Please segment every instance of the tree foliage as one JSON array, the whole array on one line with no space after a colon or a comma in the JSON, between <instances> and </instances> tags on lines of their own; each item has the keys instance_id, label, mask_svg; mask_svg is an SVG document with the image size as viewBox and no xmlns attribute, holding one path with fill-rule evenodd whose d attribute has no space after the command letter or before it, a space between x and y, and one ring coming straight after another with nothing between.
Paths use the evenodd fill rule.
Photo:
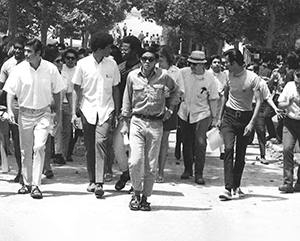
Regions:
<instances>
[{"instance_id":1,"label":"tree foliage","mask_svg":"<svg viewBox=\"0 0 300 241\"><path fill-rule=\"evenodd\" d=\"M146 0L142 0L135 4L142 10L142 15L147 19L154 19L158 24L167 25L180 35L186 37L192 37L193 41L197 42L206 47L210 48L212 44L216 44L225 39L228 43L233 43L237 41L241 41L261 47L265 47L269 48L281 46L287 46L290 44L284 42L288 34L292 33L295 38L298 32L295 26L299 26L300 16L300 0Z\"/></svg>"}]
</instances>

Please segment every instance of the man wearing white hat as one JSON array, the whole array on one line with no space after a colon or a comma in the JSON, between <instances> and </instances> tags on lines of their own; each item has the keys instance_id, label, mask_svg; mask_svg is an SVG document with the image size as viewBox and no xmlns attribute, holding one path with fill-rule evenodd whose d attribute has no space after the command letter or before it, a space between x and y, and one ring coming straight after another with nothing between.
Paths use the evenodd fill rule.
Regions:
<instances>
[{"instance_id":1,"label":"man wearing white hat","mask_svg":"<svg viewBox=\"0 0 300 241\"><path fill-rule=\"evenodd\" d=\"M215 125L217 108L218 90L216 82L212 73L210 73L205 69L204 65L207 61L205 58L205 53L202 51L193 51L189 57L188 60L190 67L186 67L181 70L184 82L185 93L184 96L184 100L181 104L178 113L183 139L183 154L185 170L180 179L189 179L193 174L193 164L195 161L195 181L197 184L204 185L203 172L205 161L206 148L207 144L206 139L206 133L210 125Z\"/></svg>"}]
</instances>

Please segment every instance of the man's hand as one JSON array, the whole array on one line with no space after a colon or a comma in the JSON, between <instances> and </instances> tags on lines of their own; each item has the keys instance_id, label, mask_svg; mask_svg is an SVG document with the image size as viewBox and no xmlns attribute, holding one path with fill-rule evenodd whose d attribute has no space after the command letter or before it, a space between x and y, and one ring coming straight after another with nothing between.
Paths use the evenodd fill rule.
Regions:
<instances>
[{"instance_id":1,"label":"man's hand","mask_svg":"<svg viewBox=\"0 0 300 241\"><path fill-rule=\"evenodd\" d=\"M212 120L211 126L214 127L220 127L218 126L219 120L215 118L214 118Z\"/></svg>"},{"instance_id":2,"label":"man's hand","mask_svg":"<svg viewBox=\"0 0 300 241\"><path fill-rule=\"evenodd\" d=\"M249 124L245 127L243 136L247 136L252 132L253 128L253 126L254 126L252 122L249 122L251 123L247 123Z\"/></svg>"},{"instance_id":3,"label":"man's hand","mask_svg":"<svg viewBox=\"0 0 300 241\"><path fill-rule=\"evenodd\" d=\"M168 108L165 112L162 120L165 121L169 119L173 113L173 111L169 109Z\"/></svg>"},{"instance_id":4,"label":"man's hand","mask_svg":"<svg viewBox=\"0 0 300 241\"><path fill-rule=\"evenodd\" d=\"M59 125L61 120L60 121L61 114L60 116L60 112L56 112L54 117L53 124L54 122L54 126L58 126Z\"/></svg>"},{"instance_id":5,"label":"man's hand","mask_svg":"<svg viewBox=\"0 0 300 241\"><path fill-rule=\"evenodd\" d=\"M122 125L120 132L123 136L128 134L129 130L128 129L128 125L125 120L122 120L120 124Z\"/></svg>"},{"instance_id":6,"label":"man's hand","mask_svg":"<svg viewBox=\"0 0 300 241\"><path fill-rule=\"evenodd\" d=\"M15 120L13 111L11 110L7 110L8 117L7 118L9 122L9 123L13 124L17 124Z\"/></svg>"}]
</instances>

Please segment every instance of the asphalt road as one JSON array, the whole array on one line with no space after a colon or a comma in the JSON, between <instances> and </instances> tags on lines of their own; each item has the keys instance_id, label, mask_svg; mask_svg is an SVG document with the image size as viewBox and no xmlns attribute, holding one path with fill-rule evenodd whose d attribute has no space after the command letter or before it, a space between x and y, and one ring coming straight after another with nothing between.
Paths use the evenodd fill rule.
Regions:
<instances>
[{"instance_id":1,"label":"asphalt road","mask_svg":"<svg viewBox=\"0 0 300 241\"><path fill-rule=\"evenodd\" d=\"M105 193L103 199L96 199L94 195L86 192L87 182L87 176L84 157L76 156L74 162L63 166L53 165L54 179L43 178L41 189L44 195L43 200L34 200L28 195L18 195L17 191L20 186L12 181L16 173L16 166L13 156L9 156L9 162L12 170L8 173L0 173L0 241L22 241L99 240L125 241L130 240L162 240L166 241L173 240L235 241L272 240L298 240L299 228L300 194L280 194L278 188L282 180L282 162L276 156L270 165L263 165L256 161L259 151L257 145L249 146L247 153L247 159L242 184L242 189L246 195L241 199L223 202L219 200L218 195L223 189L223 164L220 160L218 151L207 153L205 174L206 186L195 185L194 179L180 180L180 176L183 171L183 163L174 159L174 132L170 137L170 148L165 173L165 184L155 184L153 195L149 198L152 208L152 212L130 211L128 204L131 197L129 193L130 183L126 186L124 191L118 192L113 189L119 175L118 166L114 165L114 180L104 185Z\"/></svg>"}]
</instances>

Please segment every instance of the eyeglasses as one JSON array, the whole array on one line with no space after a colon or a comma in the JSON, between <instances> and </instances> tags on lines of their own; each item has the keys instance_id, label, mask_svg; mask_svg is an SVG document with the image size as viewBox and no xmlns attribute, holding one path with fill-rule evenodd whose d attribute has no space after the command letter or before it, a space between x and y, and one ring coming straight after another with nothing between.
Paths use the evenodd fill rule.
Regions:
<instances>
[{"instance_id":1,"label":"eyeglasses","mask_svg":"<svg viewBox=\"0 0 300 241\"><path fill-rule=\"evenodd\" d=\"M67 60L72 60L73 61L77 58L73 57L67 56L66 57Z\"/></svg>"},{"instance_id":2,"label":"eyeglasses","mask_svg":"<svg viewBox=\"0 0 300 241\"><path fill-rule=\"evenodd\" d=\"M53 62L58 63L63 62L63 60L62 59L58 59Z\"/></svg>"},{"instance_id":3,"label":"eyeglasses","mask_svg":"<svg viewBox=\"0 0 300 241\"><path fill-rule=\"evenodd\" d=\"M150 62L156 61L155 60L155 58L153 57L141 57L141 59L144 63L145 62L148 60Z\"/></svg>"}]
</instances>

